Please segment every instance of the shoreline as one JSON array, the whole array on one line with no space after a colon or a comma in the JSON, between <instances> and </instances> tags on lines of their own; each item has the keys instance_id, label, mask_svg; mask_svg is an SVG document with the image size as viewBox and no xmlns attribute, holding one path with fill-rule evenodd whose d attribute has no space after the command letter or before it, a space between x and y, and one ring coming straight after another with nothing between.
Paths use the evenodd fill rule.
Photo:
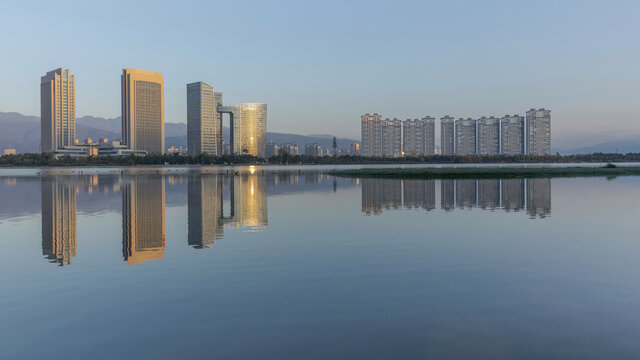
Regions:
<instances>
[{"instance_id":1,"label":"shoreline","mask_svg":"<svg viewBox=\"0 0 640 360\"><path fill-rule=\"evenodd\" d=\"M339 177L405 179L484 179L533 178L562 178L595 177L640 176L640 167L626 167L615 166L611 167L490 167L438 168L402 169L404 168L370 169L336 170L326 172L326 174Z\"/></svg>"}]
</instances>

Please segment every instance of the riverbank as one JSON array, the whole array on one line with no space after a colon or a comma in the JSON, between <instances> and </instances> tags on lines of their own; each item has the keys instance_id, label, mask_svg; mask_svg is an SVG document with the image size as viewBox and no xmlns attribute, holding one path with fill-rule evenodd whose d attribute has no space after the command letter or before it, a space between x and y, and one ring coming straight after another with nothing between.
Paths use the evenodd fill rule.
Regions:
<instances>
[{"instance_id":1,"label":"riverbank","mask_svg":"<svg viewBox=\"0 0 640 360\"><path fill-rule=\"evenodd\" d=\"M612 165L603 167L495 167L433 168L414 168L360 169L338 170L326 172L330 175L344 177L373 178L431 179L461 179L470 178L474 179L493 178L554 178L563 177L567 178L578 177L593 177L640 176L640 167L621 167Z\"/></svg>"}]
</instances>

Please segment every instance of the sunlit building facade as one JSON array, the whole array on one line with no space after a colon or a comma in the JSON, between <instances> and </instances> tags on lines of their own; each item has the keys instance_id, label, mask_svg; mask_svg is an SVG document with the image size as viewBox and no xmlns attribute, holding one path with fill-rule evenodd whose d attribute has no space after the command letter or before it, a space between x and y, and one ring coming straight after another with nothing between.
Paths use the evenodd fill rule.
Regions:
<instances>
[{"instance_id":1,"label":"sunlit building facade","mask_svg":"<svg viewBox=\"0 0 640 360\"><path fill-rule=\"evenodd\" d=\"M243 155L251 155L264 158L265 152L267 125L267 104L263 103L245 103L233 106L233 132L232 136L233 150L234 154Z\"/></svg>"},{"instance_id":2,"label":"sunlit building facade","mask_svg":"<svg viewBox=\"0 0 640 360\"><path fill-rule=\"evenodd\" d=\"M161 73L127 68L123 70L121 78L122 100L122 143L132 150L141 150L150 153L165 153L164 106L164 80Z\"/></svg>"},{"instance_id":3,"label":"sunlit building facade","mask_svg":"<svg viewBox=\"0 0 640 360\"><path fill-rule=\"evenodd\" d=\"M361 116L361 140L362 144L361 149L362 156L368 157L377 156L382 156L382 119L381 115L374 113L373 115L367 114Z\"/></svg>"},{"instance_id":4,"label":"sunlit building facade","mask_svg":"<svg viewBox=\"0 0 640 360\"><path fill-rule=\"evenodd\" d=\"M220 117L217 111L217 102L215 96L214 87L204 82L196 82L187 85L187 142L188 154L194 156L204 153L214 155L220 155L222 135L221 131Z\"/></svg>"},{"instance_id":5,"label":"sunlit building facade","mask_svg":"<svg viewBox=\"0 0 640 360\"><path fill-rule=\"evenodd\" d=\"M46 75L41 77L41 86L40 90L41 100L41 139L40 152L53 152L62 147L75 145L76 129L75 122L75 76L71 75L69 70L64 70L60 68L46 73Z\"/></svg>"}]
</instances>

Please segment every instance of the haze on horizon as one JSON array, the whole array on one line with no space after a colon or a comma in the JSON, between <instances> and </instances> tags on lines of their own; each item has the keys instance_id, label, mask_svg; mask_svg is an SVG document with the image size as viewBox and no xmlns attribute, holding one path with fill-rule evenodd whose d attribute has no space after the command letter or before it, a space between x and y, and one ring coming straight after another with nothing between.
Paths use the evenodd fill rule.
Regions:
<instances>
[{"instance_id":1,"label":"haze on horizon","mask_svg":"<svg viewBox=\"0 0 640 360\"><path fill-rule=\"evenodd\" d=\"M39 81L43 74L58 67L69 68L76 77L76 116L90 115L110 118L120 116L120 73L126 67L162 72L165 79L165 109L167 122L186 122L186 83L203 80L224 93L224 103L265 102L269 104L269 131L306 134L330 134L359 139L361 114L377 112L385 117L412 118L449 115L461 117L520 114L533 107L552 109L552 139L554 148L569 148L640 136L638 95L640 91L640 49L638 45L640 1L350 1L301 2L215 1L135 1L88 2L63 0L56 2L7 1L0 4L0 32L3 38L0 96L0 111L40 115Z\"/></svg>"}]
</instances>

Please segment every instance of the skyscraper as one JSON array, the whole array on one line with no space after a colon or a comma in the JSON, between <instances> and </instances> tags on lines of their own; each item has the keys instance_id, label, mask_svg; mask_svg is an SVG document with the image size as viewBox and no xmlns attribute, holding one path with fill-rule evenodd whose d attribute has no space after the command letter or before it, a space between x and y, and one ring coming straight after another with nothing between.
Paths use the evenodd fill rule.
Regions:
<instances>
[{"instance_id":1,"label":"skyscraper","mask_svg":"<svg viewBox=\"0 0 640 360\"><path fill-rule=\"evenodd\" d=\"M550 155L551 151L551 111L542 108L537 110L533 109L526 112L526 130L527 146L526 153L530 155Z\"/></svg>"},{"instance_id":2,"label":"skyscraper","mask_svg":"<svg viewBox=\"0 0 640 360\"><path fill-rule=\"evenodd\" d=\"M476 150L477 141L476 130L476 120L469 118L465 120L461 118L455 121L455 149L456 155L473 155L477 153Z\"/></svg>"},{"instance_id":3,"label":"skyscraper","mask_svg":"<svg viewBox=\"0 0 640 360\"><path fill-rule=\"evenodd\" d=\"M496 155L500 154L500 120L492 116L488 118L484 116L477 120L477 132L478 154L483 155Z\"/></svg>"},{"instance_id":4,"label":"skyscraper","mask_svg":"<svg viewBox=\"0 0 640 360\"><path fill-rule=\"evenodd\" d=\"M524 148L525 144L524 137L524 132L525 128L524 123L524 117L517 115L510 116L506 114L501 120L501 154L512 155L524 154Z\"/></svg>"},{"instance_id":5,"label":"skyscraper","mask_svg":"<svg viewBox=\"0 0 640 360\"><path fill-rule=\"evenodd\" d=\"M455 155L455 121L453 117L446 115L440 119L441 123L441 155Z\"/></svg>"},{"instance_id":6,"label":"skyscraper","mask_svg":"<svg viewBox=\"0 0 640 360\"><path fill-rule=\"evenodd\" d=\"M122 99L122 143L132 150L142 150L151 153L164 153L165 140L164 135L164 80L161 73L132 69L124 69L121 77Z\"/></svg>"},{"instance_id":7,"label":"skyscraper","mask_svg":"<svg viewBox=\"0 0 640 360\"><path fill-rule=\"evenodd\" d=\"M75 126L75 77L71 75L69 70L64 70L60 68L46 73L46 75L41 77L41 141L40 152L52 152L64 146L73 146L75 142L76 131Z\"/></svg>"},{"instance_id":8,"label":"skyscraper","mask_svg":"<svg viewBox=\"0 0 640 360\"><path fill-rule=\"evenodd\" d=\"M234 154L243 155L251 155L264 158L265 154L267 119L267 104L263 103L243 103L233 107L233 123L232 136L233 150Z\"/></svg>"},{"instance_id":9,"label":"skyscraper","mask_svg":"<svg viewBox=\"0 0 640 360\"><path fill-rule=\"evenodd\" d=\"M215 98L213 86L203 82L196 82L187 85L187 140L188 154L194 156L204 153L215 155L220 155L220 146L222 138L220 119L217 110L217 102Z\"/></svg>"}]
</instances>

